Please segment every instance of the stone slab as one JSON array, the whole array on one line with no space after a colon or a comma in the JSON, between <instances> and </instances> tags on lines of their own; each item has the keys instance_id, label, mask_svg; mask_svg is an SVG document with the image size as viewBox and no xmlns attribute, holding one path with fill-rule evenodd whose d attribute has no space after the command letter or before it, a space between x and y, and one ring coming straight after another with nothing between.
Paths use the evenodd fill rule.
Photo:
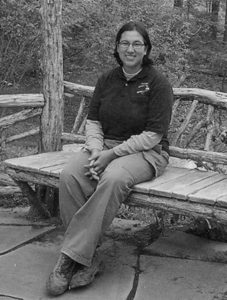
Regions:
<instances>
[{"instance_id":1,"label":"stone slab","mask_svg":"<svg viewBox=\"0 0 227 300\"><path fill-rule=\"evenodd\" d=\"M139 276L139 282L134 300L149 300L153 299L158 300L202 300L227 299L227 266L226 264L188 260L161 257L147 256L141 256L140 265L141 272Z\"/></svg>"},{"instance_id":2,"label":"stone slab","mask_svg":"<svg viewBox=\"0 0 227 300\"><path fill-rule=\"evenodd\" d=\"M34 242L17 250L0 257L0 263L1 267L0 276L0 294L20 298L24 300L41 300L54 299L46 294L45 287L45 283L59 255L60 245L62 241L62 235L58 232L52 233L44 237L39 241ZM125 300L133 286L134 274L134 267L136 264L137 256L134 252L135 248L118 241L115 241L109 238L105 238L102 246L99 250L103 258L105 268L102 274L100 274L92 284L86 288L74 289L57 298L60 300L74 300L78 299L83 300L112 300Z\"/></svg>"},{"instance_id":3,"label":"stone slab","mask_svg":"<svg viewBox=\"0 0 227 300\"><path fill-rule=\"evenodd\" d=\"M189 259L201 260L203 261L222 262L227 263L227 243L214 241L203 238L187 233L179 231L171 232L165 234L165 236L160 236L160 238L150 245L144 249L144 253L161 256Z\"/></svg>"},{"instance_id":4,"label":"stone slab","mask_svg":"<svg viewBox=\"0 0 227 300\"><path fill-rule=\"evenodd\" d=\"M18 248L31 241L55 229L55 226L39 227L41 226L19 226L7 225L3 226L4 225L0 226L0 241L1 239L0 248L0 255L3 255Z\"/></svg>"},{"instance_id":5,"label":"stone slab","mask_svg":"<svg viewBox=\"0 0 227 300\"><path fill-rule=\"evenodd\" d=\"M0 226L3 225L33 225L46 226L51 224L51 219L46 220L32 221L27 218L27 217L30 207L22 207L6 208L0 207Z\"/></svg>"}]
</instances>

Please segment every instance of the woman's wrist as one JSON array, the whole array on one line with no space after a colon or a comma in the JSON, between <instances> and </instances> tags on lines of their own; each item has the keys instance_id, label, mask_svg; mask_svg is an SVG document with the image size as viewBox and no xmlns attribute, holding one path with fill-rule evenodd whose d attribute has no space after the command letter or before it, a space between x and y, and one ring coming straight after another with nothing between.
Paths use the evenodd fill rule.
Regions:
<instances>
[{"instance_id":1,"label":"woman's wrist","mask_svg":"<svg viewBox=\"0 0 227 300\"><path fill-rule=\"evenodd\" d=\"M93 153L98 153L102 151L101 149L97 148L94 148L90 149L90 152Z\"/></svg>"},{"instance_id":2,"label":"woman's wrist","mask_svg":"<svg viewBox=\"0 0 227 300\"><path fill-rule=\"evenodd\" d=\"M110 149L108 150L110 155L111 160L113 160L119 157L115 154L115 153L113 149Z\"/></svg>"}]
</instances>

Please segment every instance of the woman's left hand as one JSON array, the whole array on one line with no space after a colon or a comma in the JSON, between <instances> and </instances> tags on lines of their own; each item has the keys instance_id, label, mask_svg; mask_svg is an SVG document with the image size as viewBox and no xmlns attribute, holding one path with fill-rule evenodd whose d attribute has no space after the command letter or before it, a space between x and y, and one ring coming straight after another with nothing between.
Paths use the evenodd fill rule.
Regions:
<instances>
[{"instance_id":1,"label":"woman's left hand","mask_svg":"<svg viewBox=\"0 0 227 300\"><path fill-rule=\"evenodd\" d=\"M108 149L110 150L104 150L100 152L98 156L95 160L92 166L95 171L98 175L102 173L110 162L116 158L117 158L117 156L112 149Z\"/></svg>"}]
</instances>

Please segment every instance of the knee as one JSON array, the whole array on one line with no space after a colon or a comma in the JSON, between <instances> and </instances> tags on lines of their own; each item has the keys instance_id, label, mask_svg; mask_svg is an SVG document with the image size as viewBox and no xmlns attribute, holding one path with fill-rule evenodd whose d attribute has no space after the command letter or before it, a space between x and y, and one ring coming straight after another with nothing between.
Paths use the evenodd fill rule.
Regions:
<instances>
[{"instance_id":1,"label":"knee","mask_svg":"<svg viewBox=\"0 0 227 300\"><path fill-rule=\"evenodd\" d=\"M77 166L73 166L67 165L62 171L60 174L60 184L65 184L69 185L73 184L73 185L81 181L81 173Z\"/></svg>"},{"instance_id":2,"label":"knee","mask_svg":"<svg viewBox=\"0 0 227 300\"><path fill-rule=\"evenodd\" d=\"M60 176L60 182L67 183L74 182L76 179L76 181L81 179L79 178L84 175L85 171L84 166L86 163L84 160L83 153L82 154L78 153L77 155L68 161L63 170L61 171Z\"/></svg>"},{"instance_id":3,"label":"knee","mask_svg":"<svg viewBox=\"0 0 227 300\"><path fill-rule=\"evenodd\" d=\"M113 169L109 169L107 168L104 172L101 180L105 182L108 186L112 186L122 188L126 188L132 186L132 182L130 174L125 170L123 168Z\"/></svg>"}]
</instances>

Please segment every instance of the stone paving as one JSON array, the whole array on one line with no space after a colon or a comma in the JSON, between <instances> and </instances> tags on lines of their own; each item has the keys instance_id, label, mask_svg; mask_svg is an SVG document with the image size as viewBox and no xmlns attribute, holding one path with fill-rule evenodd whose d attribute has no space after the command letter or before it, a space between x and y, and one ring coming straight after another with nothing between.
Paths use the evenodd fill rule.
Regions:
<instances>
[{"instance_id":1,"label":"stone paving","mask_svg":"<svg viewBox=\"0 0 227 300\"><path fill-rule=\"evenodd\" d=\"M84 288L74 289L57 298L68 300L156 300L227 300L227 244L209 241L183 232L168 232L145 248L141 249L132 237L145 230L146 226L136 221L123 221L115 218L112 226L105 236L99 251L104 262L105 268L92 284ZM1 208L0 213L0 300L33 300L54 299L46 294L45 287L46 280L58 256L63 236L63 229L59 227L54 227L46 222L41 222L33 224L25 219L26 209L5 210Z\"/></svg>"}]
</instances>

